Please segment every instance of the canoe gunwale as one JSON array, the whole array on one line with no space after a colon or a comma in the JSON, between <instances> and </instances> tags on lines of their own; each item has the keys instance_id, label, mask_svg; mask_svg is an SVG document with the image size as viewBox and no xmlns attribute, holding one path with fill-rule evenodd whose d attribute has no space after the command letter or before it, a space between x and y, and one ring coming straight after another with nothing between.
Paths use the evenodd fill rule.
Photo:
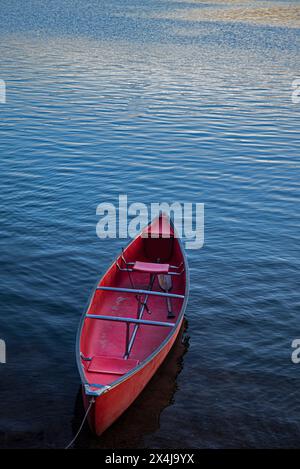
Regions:
<instances>
[{"instance_id":1,"label":"canoe gunwale","mask_svg":"<svg viewBox=\"0 0 300 469\"><path fill-rule=\"evenodd\" d=\"M181 327L189 296L189 289L190 281L187 257L180 238L176 236L182 256L185 269L185 290L182 307L176 321L167 336L153 352L134 368L109 385L103 385L88 382L83 371L83 367L81 359L80 344L81 335L86 316L99 285L107 273L116 263L118 257L114 259L110 266L97 282L89 297L88 304L81 316L80 322L78 327L76 339L76 361L82 384L86 395L97 397L109 391L133 376L152 361L167 345L174 335L177 335ZM128 245L126 249L134 243L141 235L140 232ZM175 233L175 228L171 219L168 220ZM149 226L153 221L153 220L147 225Z\"/></svg>"}]
</instances>

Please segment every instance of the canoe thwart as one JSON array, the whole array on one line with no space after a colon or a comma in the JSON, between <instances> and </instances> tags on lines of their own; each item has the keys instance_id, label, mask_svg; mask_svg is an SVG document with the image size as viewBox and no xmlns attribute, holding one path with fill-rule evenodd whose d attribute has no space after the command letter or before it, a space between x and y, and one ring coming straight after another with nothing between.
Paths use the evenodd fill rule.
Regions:
<instances>
[{"instance_id":1,"label":"canoe thwart","mask_svg":"<svg viewBox=\"0 0 300 469\"><path fill-rule=\"evenodd\" d=\"M125 288L117 287L99 286L95 289L99 290L110 291L121 292L138 294L142 294L158 296L165 297L175 298L184 299L184 295L169 293L168 293L138 289Z\"/></svg>"},{"instance_id":2,"label":"canoe thwart","mask_svg":"<svg viewBox=\"0 0 300 469\"><path fill-rule=\"evenodd\" d=\"M87 314L86 314L85 318L104 320L120 322L136 324L153 326L170 327L174 327L176 323L157 321L149 320L137 319L129 317L121 317L105 315Z\"/></svg>"}]
</instances>

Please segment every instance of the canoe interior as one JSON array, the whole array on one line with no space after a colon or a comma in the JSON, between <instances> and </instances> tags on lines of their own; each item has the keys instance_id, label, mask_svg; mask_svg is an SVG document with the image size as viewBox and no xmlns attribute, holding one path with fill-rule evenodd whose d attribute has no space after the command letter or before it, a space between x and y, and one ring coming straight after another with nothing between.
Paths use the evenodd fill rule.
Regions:
<instances>
[{"instance_id":1,"label":"canoe interior","mask_svg":"<svg viewBox=\"0 0 300 469\"><path fill-rule=\"evenodd\" d=\"M111 384L143 361L158 348L171 331L170 327L163 327L148 325L139 325L135 340L130 355L126 361L124 357L126 340L126 325L122 323L86 318L82 330L80 341L80 351L84 357L89 357L92 361L81 360L82 368L87 382L102 385ZM146 262L162 262L178 266L184 261L180 245L176 238L144 238L139 236L124 250L124 256L127 262L141 261ZM87 312L91 314L137 318L138 304L134 294L128 293L96 290ZM175 323L182 309L183 299L171 298L172 310L175 315L174 319L167 318L167 303L165 297L149 296L147 302L151 315L145 309L142 319ZM132 288L128 272L120 271L114 263L99 282L99 286L103 286ZM136 289L148 289L150 280L150 274L142 272L131 272L131 278ZM172 293L184 295L185 291L186 276L185 271L180 275L172 277ZM152 290L161 291L156 275ZM133 323L130 327L130 336L134 328ZM117 261L124 266L120 256Z\"/></svg>"}]
</instances>

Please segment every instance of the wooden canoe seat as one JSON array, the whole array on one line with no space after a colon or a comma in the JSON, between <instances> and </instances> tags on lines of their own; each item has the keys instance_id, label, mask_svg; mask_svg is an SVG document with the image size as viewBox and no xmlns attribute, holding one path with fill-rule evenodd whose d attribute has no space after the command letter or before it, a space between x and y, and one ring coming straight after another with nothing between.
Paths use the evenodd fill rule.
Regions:
<instances>
[{"instance_id":1,"label":"wooden canoe seat","mask_svg":"<svg viewBox=\"0 0 300 469\"><path fill-rule=\"evenodd\" d=\"M88 371L94 373L98 373L120 375L124 375L139 364L139 361L134 359L125 359L117 357L98 356L94 356L90 362L89 361Z\"/></svg>"},{"instance_id":2,"label":"wooden canoe seat","mask_svg":"<svg viewBox=\"0 0 300 469\"><path fill-rule=\"evenodd\" d=\"M133 270L136 271L148 273L153 274L167 274L169 271L169 264L152 263L136 261L133 265Z\"/></svg>"}]
</instances>

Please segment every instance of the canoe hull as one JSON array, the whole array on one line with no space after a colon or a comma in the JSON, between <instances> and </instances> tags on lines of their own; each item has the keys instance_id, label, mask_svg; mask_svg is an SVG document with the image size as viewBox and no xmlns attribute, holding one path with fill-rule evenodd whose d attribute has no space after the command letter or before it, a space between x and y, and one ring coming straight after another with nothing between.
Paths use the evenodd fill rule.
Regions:
<instances>
[{"instance_id":1,"label":"canoe hull","mask_svg":"<svg viewBox=\"0 0 300 469\"><path fill-rule=\"evenodd\" d=\"M99 436L111 425L115 422L122 413L129 407L142 391L160 366L166 357L173 345L181 328L183 317L173 334L161 350L156 354L141 368L131 375L126 379L96 398L95 403L89 416L89 423L91 430ZM86 409L89 402L83 389L83 396Z\"/></svg>"},{"instance_id":2,"label":"canoe hull","mask_svg":"<svg viewBox=\"0 0 300 469\"><path fill-rule=\"evenodd\" d=\"M93 432L100 435L129 407L142 391L165 359L176 339L181 328L188 299L189 283L188 266L186 256L169 218L163 214L155 219L123 250L98 283L94 290L87 309L82 316L78 330L76 344L77 363L83 386L83 397L85 408L89 410L88 419ZM159 275L169 275L172 279L171 294L159 284ZM145 312L151 314L151 321L145 316ZM166 297L171 298L170 302L166 301ZM172 315L168 315L171 308Z\"/></svg>"}]
</instances>

